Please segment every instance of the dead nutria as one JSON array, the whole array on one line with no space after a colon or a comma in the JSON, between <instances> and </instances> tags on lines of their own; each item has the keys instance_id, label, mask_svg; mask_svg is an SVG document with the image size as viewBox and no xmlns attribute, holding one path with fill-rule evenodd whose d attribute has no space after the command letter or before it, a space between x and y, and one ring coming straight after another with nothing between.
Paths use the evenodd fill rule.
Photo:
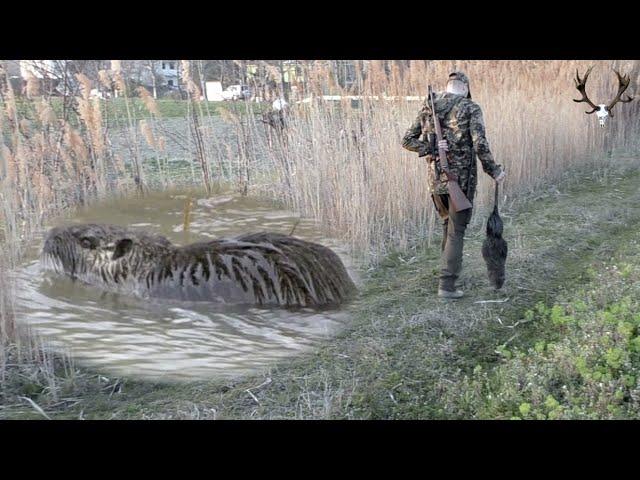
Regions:
<instances>
[{"instance_id":1,"label":"dead nutria","mask_svg":"<svg viewBox=\"0 0 640 480\"><path fill-rule=\"evenodd\" d=\"M85 224L54 228L47 235L41 257L42 264L47 268L93 285L122 292L148 297L241 304L315 307L340 304L353 294L356 288L338 255L327 247L290 236L266 232L243 235L233 239L223 239L196 243L180 247L174 245L165 237L136 232L114 225Z\"/></svg>"},{"instance_id":2,"label":"dead nutria","mask_svg":"<svg viewBox=\"0 0 640 480\"><path fill-rule=\"evenodd\" d=\"M495 189L494 208L487 222L486 233L486 237L483 243L481 251L486 264L489 280L495 289L500 289L504 285L506 261L508 253L508 246L503 237L503 222L499 214L498 207L498 186L496 185Z\"/></svg>"}]
</instances>

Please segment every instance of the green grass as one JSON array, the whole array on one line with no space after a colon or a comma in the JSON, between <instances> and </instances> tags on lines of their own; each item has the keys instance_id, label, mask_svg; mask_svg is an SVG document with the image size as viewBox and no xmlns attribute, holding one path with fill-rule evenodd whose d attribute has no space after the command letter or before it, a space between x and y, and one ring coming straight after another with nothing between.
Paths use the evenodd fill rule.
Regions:
<instances>
[{"instance_id":1,"label":"green grass","mask_svg":"<svg viewBox=\"0 0 640 480\"><path fill-rule=\"evenodd\" d=\"M188 101L182 100L158 99L156 102L161 117L165 118L182 117L186 117L189 113ZM244 102L239 101L229 102L219 101L221 102L210 102L202 103L202 109L205 114L208 112L212 115L219 115L220 108L223 108L241 115L247 111ZM127 114L125 100L124 98L104 100L104 104L106 113L109 119L126 118ZM137 98L129 98L132 115L136 120L150 117L149 113L141 99ZM251 104L255 112L260 112L263 107L259 104Z\"/></svg>"},{"instance_id":2,"label":"green grass","mask_svg":"<svg viewBox=\"0 0 640 480\"><path fill-rule=\"evenodd\" d=\"M103 115L110 125L127 125L127 110L126 99L121 97L102 101ZM189 102L185 100L160 99L156 101L161 118L185 118L189 113ZM246 114L246 107L243 101L213 102L202 102L202 108L204 115L208 113L213 116L219 115L221 109L226 109L238 115ZM152 117L140 98L134 97L129 99L129 108L133 121ZM20 115L25 118L32 119L37 118L34 103L30 101L18 99L16 103ZM63 116L63 100L59 97L52 97L50 100L52 107L58 118ZM251 107L255 113L261 113L266 107L262 104L252 103ZM73 124L75 115L70 116ZM0 109L4 104L0 103Z\"/></svg>"},{"instance_id":3,"label":"green grass","mask_svg":"<svg viewBox=\"0 0 640 480\"><path fill-rule=\"evenodd\" d=\"M501 357L493 371L477 368L457 385L458 407L461 411L473 411L478 418L562 419L624 419L640 417L640 288L640 231L635 223L631 228L622 227L613 233L610 248L605 255L594 256L583 266L579 279L583 285L571 285L561 289L557 297L551 302L540 302L524 312L523 320L535 327L537 341L512 345L502 344L496 350Z\"/></svg>"},{"instance_id":4,"label":"green grass","mask_svg":"<svg viewBox=\"0 0 640 480\"><path fill-rule=\"evenodd\" d=\"M639 341L638 287L633 286L640 275L640 217L638 184L640 173L630 163L619 160L617 166L569 173L566 181L518 201L514 208L502 212L509 249L507 285L499 294L489 288L479 248L484 237L482 215L469 228L465 246L464 272L461 281L468 296L458 301L443 301L436 298L439 246L422 245L409 252L390 254L376 269L368 273L359 300L349 307L354 319L349 329L314 352L272 369L266 376L241 377L235 381L167 384L125 379L100 379L99 373L76 369L71 380L61 372L59 382L65 388L64 395L77 403L61 403L62 392L54 402L49 391L30 388L31 398L53 418L299 418L419 419L423 418L638 418ZM16 400L21 391L9 381L2 386L2 405L14 405L0 410L0 417L34 418L40 415L32 408Z\"/></svg>"}]
</instances>

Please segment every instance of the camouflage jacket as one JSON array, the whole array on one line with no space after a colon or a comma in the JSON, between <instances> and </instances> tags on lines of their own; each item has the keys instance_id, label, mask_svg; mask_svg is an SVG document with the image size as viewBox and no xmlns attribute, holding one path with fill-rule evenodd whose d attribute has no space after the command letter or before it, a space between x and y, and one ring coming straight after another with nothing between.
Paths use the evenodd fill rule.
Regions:
<instances>
[{"instance_id":1,"label":"camouflage jacket","mask_svg":"<svg viewBox=\"0 0 640 480\"><path fill-rule=\"evenodd\" d=\"M462 96L450 93L434 93L435 108L440 122L443 134L449 145L449 154L448 158L450 170L458 176L460 186L472 203L477 185L477 169L475 155L479 158L484 171L494 178L501 172L502 167L494 162L485 134L485 130L481 108L475 102ZM426 101L416 119L403 137L402 146L406 149L427 157L429 168L429 180L432 194L447 194L447 178L440 168L430 105Z\"/></svg>"}]
</instances>

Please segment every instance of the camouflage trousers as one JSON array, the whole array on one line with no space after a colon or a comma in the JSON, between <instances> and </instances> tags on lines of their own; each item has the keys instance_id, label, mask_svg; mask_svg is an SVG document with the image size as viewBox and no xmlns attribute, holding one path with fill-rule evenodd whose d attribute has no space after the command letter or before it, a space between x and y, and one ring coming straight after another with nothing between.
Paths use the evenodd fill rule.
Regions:
<instances>
[{"instance_id":1,"label":"camouflage trousers","mask_svg":"<svg viewBox=\"0 0 640 480\"><path fill-rule=\"evenodd\" d=\"M472 209L456 212L452 209L449 209L449 196L433 194L432 198L438 212L443 221L443 236L441 248L442 252L440 279L439 288L450 291L455 291L455 282L459 277L462 267L463 248L464 236L467 226L471 218Z\"/></svg>"}]
</instances>

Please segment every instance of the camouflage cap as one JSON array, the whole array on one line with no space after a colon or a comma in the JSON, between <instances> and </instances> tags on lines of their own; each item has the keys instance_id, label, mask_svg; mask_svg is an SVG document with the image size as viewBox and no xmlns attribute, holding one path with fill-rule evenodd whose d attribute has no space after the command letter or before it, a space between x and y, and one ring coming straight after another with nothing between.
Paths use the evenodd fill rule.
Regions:
<instances>
[{"instance_id":1,"label":"camouflage cap","mask_svg":"<svg viewBox=\"0 0 640 480\"><path fill-rule=\"evenodd\" d=\"M457 71L449 74L449 80L458 80L462 82L466 85L468 89L468 93L467 98L471 99L470 88L469 80L467 76L462 72L457 72Z\"/></svg>"}]
</instances>

